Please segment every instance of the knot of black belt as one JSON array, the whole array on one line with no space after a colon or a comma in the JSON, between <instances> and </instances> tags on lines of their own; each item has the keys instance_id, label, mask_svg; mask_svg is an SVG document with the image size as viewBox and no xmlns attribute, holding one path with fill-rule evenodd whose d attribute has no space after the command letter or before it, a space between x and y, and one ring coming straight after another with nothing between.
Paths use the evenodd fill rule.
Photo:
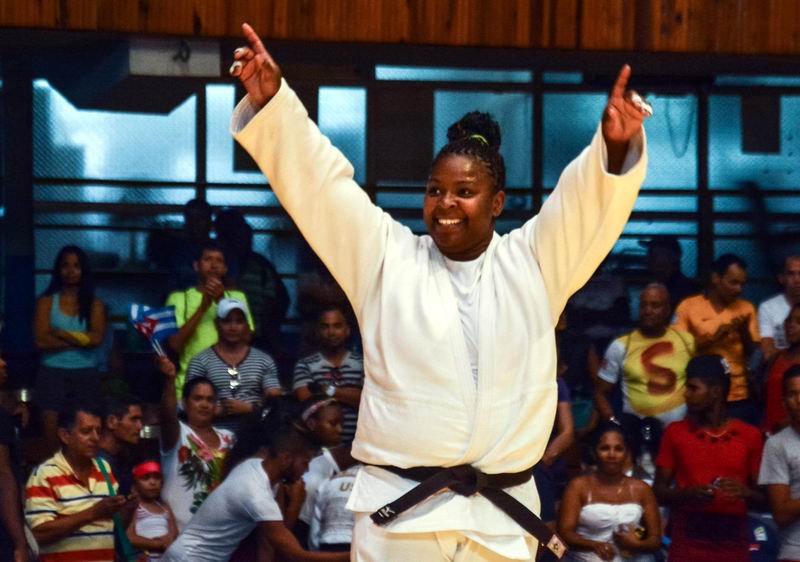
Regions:
<instances>
[{"instance_id":1,"label":"knot of black belt","mask_svg":"<svg viewBox=\"0 0 800 562\"><path fill-rule=\"evenodd\" d=\"M560 559L565 553L567 548L557 535L537 516L503 489L527 483L532 476L532 469L515 473L487 474L469 465L459 465L452 467L426 467L402 468L391 466L378 466L401 476L421 483L399 498L375 511L370 517L378 525L383 526L394 520L402 513L440 491L444 489L449 489L462 496L481 494L539 541L547 550L539 550Z\"/></svg>"},{"instance_id":2,"label":"knot of black belt","mask_svg":"<svg viewBox=\"0 0 800 562\"><path fill-rule=\"evenodd\" d=\"M451 490L463 496L470 496L477 493L481 493L484 489L488 487L488 478L486 474L469 465L461 465L448 469L451 475L456 481L448 486Z\"/></svg>"}]
</instances>

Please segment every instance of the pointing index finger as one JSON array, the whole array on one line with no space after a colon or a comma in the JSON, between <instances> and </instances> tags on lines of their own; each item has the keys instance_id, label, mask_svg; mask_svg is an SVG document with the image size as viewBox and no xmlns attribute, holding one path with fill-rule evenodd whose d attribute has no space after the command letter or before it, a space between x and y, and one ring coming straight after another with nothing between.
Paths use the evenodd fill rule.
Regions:
<instances>
[{"instance_id":1,"label":"pointing index finger","mask_svg":"<svg viewBox=\"0 0 800 562\"><path fill-rule=\"evenodd\" d=\"M248 23L244 23L242 26L243 33L253 49L256 53L269 57L269 56L262 42L257 34L253 28Z\"/></svg>"},{"instance_id":2,"label":"pointing index finger","mask_svg":"<svg viewBox=\"0 0 800 562\"><path fill-rule=\"evenodd\" d=\"M618 75L611 92L611 98L623 98L631 72L631 67L626 63L621 69Z\"/></svg>"}]
</instances>

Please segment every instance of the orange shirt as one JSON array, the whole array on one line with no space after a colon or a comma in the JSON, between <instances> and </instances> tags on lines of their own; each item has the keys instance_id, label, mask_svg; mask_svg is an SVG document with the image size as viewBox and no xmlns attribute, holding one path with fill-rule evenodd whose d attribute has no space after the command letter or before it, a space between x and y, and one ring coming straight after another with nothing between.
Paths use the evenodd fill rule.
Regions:
<instances>
[{"instance_id":1,"label":"orange shirt","mask_svg":"<svg viewBox=\"0 0 800 562\"><path fill-rule=\"evenodd\" d=\"M719 354L728 361L731 371L731 382L728 401L745 400L749 394L747 380L747 360L742 339L738 332L731 333L723 340L715 343L709 347L705 345L715 334L722 325L729 324L736 319L748 317L747 327L751 338L756 343L760 340L756 310L750 301L739 299L718 313L704 294L699 294L688 298L681 302L676 310L676 328L688 331L694 335L698 354Z\"/></svg>"}]
</instances>

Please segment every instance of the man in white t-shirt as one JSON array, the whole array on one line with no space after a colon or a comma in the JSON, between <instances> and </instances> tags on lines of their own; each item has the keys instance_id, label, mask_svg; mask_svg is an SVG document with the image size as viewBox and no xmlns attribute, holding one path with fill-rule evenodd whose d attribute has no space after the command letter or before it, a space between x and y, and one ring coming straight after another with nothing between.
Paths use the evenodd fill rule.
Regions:
<instances>
[{"instance_id":1,"label":"man in white t-shirt","mask_svg":"<svg viewBox=\"0 0 800 562\"><path fill-rule=\"evenodd\" d=\"M761 336L761 347L765 361L769 362L782 350L788 347L783 324L792 306L800 302L800 255L793 255L785 258L783 271L778 275L778 280L785 290L760 304L758 311L759 329Z\"/></svg>"},{"instance_id":2,"label":"man in white t-shirt","mask_svg":"<svg viewBox=\"0 0 800 562\"><path fill-rule=\"evenodd\" d=\"M227 561L240 543L258 526L260 533L282 558L326 562L346 562L350 553L312 553L304 550L283 523L283 516L272 492L272 483L282 480L289 482L298 480L306 470L314 451L314 445L289 425L270 433L265 455L248 458L236 467L216 490L208 497L178 538L164 554L163 562L216 562Z\"/></svg>"},{"instance_id":3,"label":"man in white t-shirt","mask_svg":"<svg viewBox=\"0 0 800 562\"><path fill-rule=\"evenodd\" d=\"M800 560L800 371L796 367L788 369L783 378L784 403L791 419L790 426L769 438L765 446L759 474L759 485L766 486L773 516L775 521L781 529L781 544L778 559L786 561Z\"/></svg>"}]
</instances>

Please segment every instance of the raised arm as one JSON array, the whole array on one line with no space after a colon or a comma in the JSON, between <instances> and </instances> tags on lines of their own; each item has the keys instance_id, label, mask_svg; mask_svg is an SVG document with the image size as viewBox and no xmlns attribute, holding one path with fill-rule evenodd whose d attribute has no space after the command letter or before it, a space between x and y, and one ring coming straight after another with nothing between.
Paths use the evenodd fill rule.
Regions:
<instances>
[{"instance_id":1,"label":"raised arm","mask_svg":"<svg viewBox=\"0 0 800 562\"><path fill-rule=\"evenodd\" d=\"M332 273L358 311L366 291L377 275L385 248L391 219L371 202L364 190L353 179L353 167L308 118L305 108L281 76L281 71L250 26L246 24L242 28L251 46L237 49L232 73L239 77L249 95L237 107L232 119L232 131L236 139L254 159L267 177L273 190L308 242Z\"/></svg>"},{"instance_id":2,"label":"raised arm","mask_svg":"<svg viewBox=\"0 0 800 562\"><path fill-rule=\"evenodd\" d=\"M158 367L160 371L164 376L164 381L160 403L159 415L160 419L161 443L161 448L163 452L171 451L177 444L180 437L180 427L177 412L177 398L176 383L177 369L170 359L162 356L158 358Z\"/></svg>"},{"instance_id":3,"label":"raised arm","mask_svg":"<svg viewBox=\"0 0 800 562\"><path fill-rule=\"evenodd\" d=\"M640 186L644 180L647 162L645 138L642 127L643 120L649 113L636 104L637 94L625 92L631 69L626 64L620 72L609 97L600 128L587 149L565 168L555 190L543 205L532 225L531 243L545 282L554 325L568 298L588 280L618 239L631 212Z\"/></svg>"}]
</instances>

